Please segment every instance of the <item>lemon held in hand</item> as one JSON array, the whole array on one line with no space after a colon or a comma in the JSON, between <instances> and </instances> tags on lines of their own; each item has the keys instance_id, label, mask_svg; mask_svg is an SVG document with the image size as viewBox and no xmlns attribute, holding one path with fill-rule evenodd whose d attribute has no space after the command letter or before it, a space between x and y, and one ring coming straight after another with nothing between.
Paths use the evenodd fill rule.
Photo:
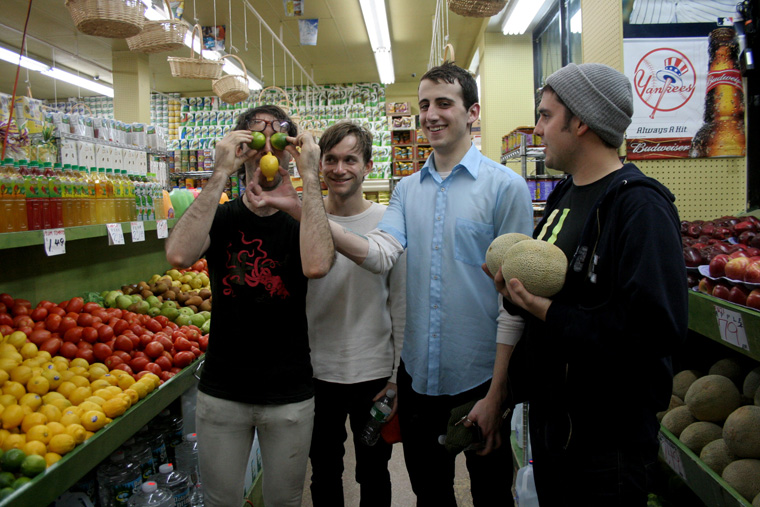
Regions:
<instances>
[{"instance_id":1,"label":"lemon held in hand","mask_svg":"<svg viewBox=\"0 0 760 507\"><path fill-rule=\"evenodd\" d=\"M252 142L248 143L248 147L255 150L259 150L263 148L266 143L266 139L265 135L261 132L252 132Z\"/></svg>"},{"instance_id":2,"label":"lemon held in hand","mask_svg":"<svg viewBox=\"0 0 760 507\"><path fill-rule=\"evenodd\" d=\"M266 177L267 181L273 181L275 174L277 174L279 167L279 160L269 152L262 157L259 164L262 174Z\"/></svg>"}]
</instances>

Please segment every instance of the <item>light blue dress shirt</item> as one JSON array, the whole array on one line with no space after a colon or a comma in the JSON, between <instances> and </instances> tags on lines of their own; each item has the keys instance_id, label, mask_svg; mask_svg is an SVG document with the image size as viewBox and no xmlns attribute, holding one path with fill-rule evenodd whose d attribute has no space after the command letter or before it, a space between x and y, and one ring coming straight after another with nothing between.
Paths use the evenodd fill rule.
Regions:
<instances>
[{"instance_id":1,"label":"light blue dress shirt","mask_svg":"<svg viewBox=\"0 0 760 507\"><path fill-rule=\"evenodd\" d=\"M517 231L531 236L533 224L531 200L525 181L513 171L483 156L473 145L444 181L436 171L432 154L419 172L402 179L394 190L389 206L377 227L396 238L407 251L407 305L405 337L401 358L413 380L412 386L416 392L428 395L455 395L480 385L492 377L495 357L498 308L498 294L492 281L481 269L487 248L496 236Z\"/></svg>"}]
</instances>

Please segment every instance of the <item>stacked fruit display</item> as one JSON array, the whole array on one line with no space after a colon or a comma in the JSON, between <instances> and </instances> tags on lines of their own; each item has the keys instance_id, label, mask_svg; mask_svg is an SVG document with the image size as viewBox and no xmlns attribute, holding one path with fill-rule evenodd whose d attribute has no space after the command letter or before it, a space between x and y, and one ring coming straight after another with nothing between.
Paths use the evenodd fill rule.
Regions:
<instances>
[{"instance_id":1,"label":"stacked fruit display","mask_svg":"<svg viewBox=\"0 0 760 507\"><path fill-rule=\"evenodd\" d=\"M727 216L711 221L681 222L681 229L684 261L689 271L688 286L704 293L741 305L760 310L760 219L753 216L738 217Z\"/></svg>"}]
</instances>

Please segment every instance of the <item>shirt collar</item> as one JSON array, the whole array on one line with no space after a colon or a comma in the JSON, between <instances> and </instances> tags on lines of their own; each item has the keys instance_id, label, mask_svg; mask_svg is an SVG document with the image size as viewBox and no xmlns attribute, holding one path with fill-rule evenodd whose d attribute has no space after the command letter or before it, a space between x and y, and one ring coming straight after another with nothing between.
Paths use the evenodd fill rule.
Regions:
<instances>
[{"instance_id":1,"label":"shirt collar","mask_svg":"<svg viewBox=\"0 0 760 507\"><path fill-rule=\"evenodd\" d=\"M481 153L471 142L471 146L465 155L457 165L452 169L452 173L454 173L458 167L462 166L474 179L477 179L479 170ZM428 176L432 176L436 173L434 161L434 152L429 157L420 171L420 183Z\"/></svg>"}]
</instances>

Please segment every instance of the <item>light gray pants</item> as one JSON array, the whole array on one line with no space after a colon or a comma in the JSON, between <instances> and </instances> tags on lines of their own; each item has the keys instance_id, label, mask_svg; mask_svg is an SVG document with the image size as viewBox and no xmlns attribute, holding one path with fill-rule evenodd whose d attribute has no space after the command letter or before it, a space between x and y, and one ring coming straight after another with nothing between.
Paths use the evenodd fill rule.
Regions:
<instances>
[{"instance_id":1,"label":"light gray pants","mask_svg":"<svg viewBox=\"0 0 760 507\"><path fill-rule=\"evenodd\" d=\"M314 410L314 399L283 405L255 405L219 399L198 391L196 410L196 429L198 437L199 463L206 507L222 507L239 506L243 503L244 476L254 437L254 431L258 428L263 470L263 492L265 507L300 507L313 426Z\"/></svg>"}]
</instances>

